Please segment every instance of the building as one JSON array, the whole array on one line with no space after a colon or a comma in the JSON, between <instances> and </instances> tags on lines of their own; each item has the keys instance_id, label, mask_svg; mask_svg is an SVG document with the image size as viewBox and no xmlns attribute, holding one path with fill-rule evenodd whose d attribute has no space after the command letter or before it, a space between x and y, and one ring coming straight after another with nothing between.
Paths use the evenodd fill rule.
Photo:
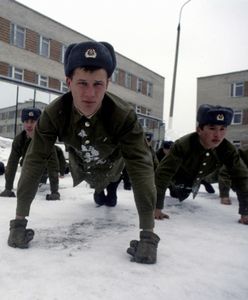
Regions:
<instances>
[{"instance_id":1,"label":"building","mask_svg":"<svg viewBox=\"0 0 248 300\"><path fill-rule=\"evenodd\" d=\"M64 54L68 45L75 42L92 40L91 39L41 14L14 0L0 0L0 82L7 82L19 86L28 86L35 90L40 90L58 95L67 91L65 80L63 65ZM165 125L163 121L164 85L164 78L158 74L118 53L116 53L117 59L117 67L111 79L109 90L133 105L143 126L145 131L152 132L156 141L158 142L164 139ZM0 133L2 135L6 137L14 137L13 129L8 122L13 123L10 119L2 119L0 114L1 124L5 124ZM8 116L8 118L14 115L8 115L5 110L2 118ZM37 97L34 102L41 101Z\"/></svg>"},{"instance_id":2,"label":"building","mask_svg":"<svg viewBox=\"0 0 248 300\"><path fill-rule=\"evenodd\" d=\"M227 137L229 140L239 147L248 147L248 70L243 70L245 71L240 71L223 74L201 77L197 78L197 108L202 104L206 103L214 105L218 105L231 107L234 111L234 117L231 125L228 130Z\"/></svg>"}]
</instances>

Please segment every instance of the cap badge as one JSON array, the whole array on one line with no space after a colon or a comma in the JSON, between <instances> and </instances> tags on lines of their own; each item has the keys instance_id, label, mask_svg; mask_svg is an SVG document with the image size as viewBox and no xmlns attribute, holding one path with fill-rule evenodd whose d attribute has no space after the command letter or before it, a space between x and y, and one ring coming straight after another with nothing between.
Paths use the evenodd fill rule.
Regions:
<instances>
[{"instance_id":1,"label":"cap badge","mask_svg":"<svg viewBox=\"0 0 248 300\"><path fill-rule=\"evenodd\" d=\"M222 114L218 114L216 118L217 121L224 121L224 115Z\"/></svg>"},{"instance_id":2,"label":"cap badge","mask_svg":"<svg viewBox=\"0 0 248 300\"><path fill-rule=\"evenodd\" d=\"M32 111L28 113L29 118L30 117L34 117L34 113Z\"/></svg>"},{"instance_id":3,"label":"cap badge","mask_svg":"<svg viewBox=\"0 0 248 300\"><path fill-rule=\"evenodd\" d=\"M85 53L85 57L88 58L96 58L97 54L95 50L96 49L91 48L89 49L87 49Z\"/></svg>"}]
</instances>

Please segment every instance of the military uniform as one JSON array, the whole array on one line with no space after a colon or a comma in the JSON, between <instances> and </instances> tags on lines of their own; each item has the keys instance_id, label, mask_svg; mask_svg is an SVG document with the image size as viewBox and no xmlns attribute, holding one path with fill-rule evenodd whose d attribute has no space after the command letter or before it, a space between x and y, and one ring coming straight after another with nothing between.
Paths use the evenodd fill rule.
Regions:
<instances>
[{"instance_id":1,"label":"military uniform","mask_svg":"<svg viewBox=\"0 0 248 300\"><path fill-rule=\"evenodd\" d=\"M14 138L12 145L11 151L6 168L5 177L6 182L5 185L6 190L12 191L13 185L18 165L19 161L21 166L22 166L27 150L31 141L31 138L28 138L25 130L24 130ZM52 194L58 192L58 163L56 154L54 149L47 163L47 167L49 175L50 185Z\"/></svg>"},{"instance_id":2,"label":"military uniform","mask_svg":"<svg viewBox=\"0 0 248 300\"><path fill-rule=\"evenodd\" d=\"M46 107L40 118L35 130L33 141L28 150L23 167L23 171L19 181L17 194L18 198L17 209L17 215L25 216L29 215L30 205L35 195L44 162L49 156L55 142L58 136L60 142L64 142L69 153L69 161L74 187L84 180L93 188L100 192L111 182L115 182L119 179L124 163L131 179L136 203L139 214L141 228L154 228L154 211L156 199L156 191L154 177L153 163L151 153L145 141L144 134L141 126L133 109L126 102L111 94L107 93L105 95L101 107L93 117L87 118L79 113L74 107L71 93L69 92L55 100Z\"/></svg>"},{"instance_id":3,"label":"military uniform","mask_svg":"<svg viewBox=\"0 0 248 300\"><path fill-rule=\"evenodd\" d=\"M185 199L192 191L194 196L196 195L202 179L217 170L223 165L226 167L231 177L232 182L236 189L239 202L239 213L242 215L248 215L248 170L242 161L236 149L228 140L224 139L219 146L214 149L204 149L200 143L198 134L196 132L187 135L177 140L170 152L170 154L163 159L157 169L155 174L158 197L157 200L157 208L162 210L166 188L171 185L180 186L186 192Z\"/></svg>"},{"instance_id":4,"label":"military uniform","mask_svg":"<svg viewBox=\"0 0 248 300\"><path fill-rule=\"evenodd\" d=\"M209 180L211 180L211 182L218 182L219 186L220 198L229 198L229 194L231 187L234 191L235 190L235 186L232 182L231 177L226 167L224 166L222 167L221 167L219 171L210 176ZM242 159L248 169L248 149L244 150L245 149L238 149L241 159Z\"/></svg>"}]
</instances>

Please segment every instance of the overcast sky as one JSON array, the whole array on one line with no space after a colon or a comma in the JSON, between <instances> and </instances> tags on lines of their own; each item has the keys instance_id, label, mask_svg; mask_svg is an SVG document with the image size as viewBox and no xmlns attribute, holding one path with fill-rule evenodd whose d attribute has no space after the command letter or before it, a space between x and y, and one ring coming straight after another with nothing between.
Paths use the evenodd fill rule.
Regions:
<instances>
[{"instance_id":1,"label":"overcast sky","mask_svg":"<svg viewBox=\"0 0 248 300\"><path fill-rule=\"evenodd\" d=\"M72 0L68 1L58 0L44 0L40 1L26 0L20 0L20 2L61 23L93 39L100 41L107 41L112 44L117 52L139 63L165 77L165 113L164 118L167 123L169 114L172 81L175 53L177 30L180 9L187 0L144 0L140 1L130 0L98 0L92 1ZM247 37L248 19L247 15L248 9L248 0L192 0L183 7L181 18L181 31L179 51L173 122L173 128L183 134L195 129L196 99L196 83L197 77L219 74L248 69L248 41Z\"/></svg>"}]
</instances>

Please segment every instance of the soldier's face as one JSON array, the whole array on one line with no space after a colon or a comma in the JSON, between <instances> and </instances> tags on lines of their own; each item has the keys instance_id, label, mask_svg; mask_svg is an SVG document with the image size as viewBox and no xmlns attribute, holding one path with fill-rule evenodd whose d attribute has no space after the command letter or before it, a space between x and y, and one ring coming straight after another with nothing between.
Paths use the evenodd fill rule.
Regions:
<instances>
[{"instance_id":1,"label":"soldier's face","mask_svg":"<svg viewBox=\"0 0 248 300\"><path fill-rule=\"evenodd\" d=\"M72 78L67 78L67 83L73 97L73 101L74 105L77 109L81 113L86 116L90 116L94 114L101 106L103 98L108 86L107 72L103 69L96 70L92 71L87 70L87 71L81 68L77 68L74 72Z\"/></svg>"},{"instance_id":2,"label":"soldier's face","mask_svg":"<svg viewBox=\"0 0 248 300\"><path fill-rule=\"evenodd\" d=\"M205 149L211 149L215 148L222 142L226 135L227 129L228 128L222 125L205 125L202 129L199 127L197 127L197 131L199 136L200 142Z\"/></svg>"},{"instance_id":3,"label":"soldier's face","mask_svg":"<svg viewBox=\"0 0 248 300\"><path fill-rule=\"evenodd\" d=\"M24 130L25 130L28 137L31 138L33 137L34 131L37 121L32 119L31 119L24 121L23 126L24 126Z\"/></svg>"}]
</instances>

